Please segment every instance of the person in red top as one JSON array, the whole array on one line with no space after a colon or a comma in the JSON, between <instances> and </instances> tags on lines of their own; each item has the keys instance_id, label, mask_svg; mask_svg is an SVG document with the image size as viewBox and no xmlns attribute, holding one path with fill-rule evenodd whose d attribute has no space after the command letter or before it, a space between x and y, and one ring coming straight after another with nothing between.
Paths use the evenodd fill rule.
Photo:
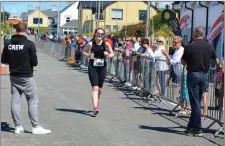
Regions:
<instances>
[{"instance_id":1,"label":"person in red top","mask_svg":"<svg viewBox=\"0 0 225 146\"><path fill-rule=\"evenodd\" d=\"M113 42L106 34L104 37L105 41L109 43L112 49L113 47Z\"/></svg>"}]
</instances>

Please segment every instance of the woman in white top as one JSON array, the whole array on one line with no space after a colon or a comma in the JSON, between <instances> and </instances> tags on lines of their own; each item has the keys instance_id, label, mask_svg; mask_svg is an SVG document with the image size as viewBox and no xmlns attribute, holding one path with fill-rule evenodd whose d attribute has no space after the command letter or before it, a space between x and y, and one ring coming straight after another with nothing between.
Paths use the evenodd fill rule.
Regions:
<instances>
[{"instance_id":1,"label":"woman in white top","mask_svg":"<svg viewBox=\"0 0 225 146\"><path fill-rule=\"evenodd\" d=\"M176 74L176 79L178 84L181 84L181 78L183 69L183 65L181 63L181 59L183 55L184 51L184 48L182 46L182 38L179 36L175 36L173 39L173 48L175 48L176 49L174 54L173 54L171 58L168 53L166 51L162 51L162 52L167 58L172 66L175 76ZM182 86L183 90L183 100L181 102L181 106L182 108L186 107L190 109L190 105L188 93L186 79L186 74L184 74Z\"/></svg>"},{"instance_id":2,"label":"woman in white top","mask_svg":"<svg viewBox=\"0 0 225 146\"><path fill-rule=\"evenodd\" d=\"M157 72L158 79L157 80L157 86L160 94L164 99L165 89L165 73L169 68L168 63L167 65L167 60L166 56L161 52L164 50L165 50L165 38L160 36L156 39L157 45L157 47L153 54L148 57L154 58L155 62L155 69Z\"/></svg>"},{"instance_id":3,"label":"woman in white top","mask_svg":"<svg viewBox=\"0 0 225 146\"><path fill-rule=\"evenodd\" d=\"M180 84L180 80L182 71L183 69L183 65L181 63L181 59L184 52L184 48L182 46L182 38L180 36L176 36L174 37L173 38L173 48L176 49L174 54L173 54L171 58L168 53L169 52L167 52L164 50L162 50L162 52L166 57L168 61L169 61L173 68L173 70L175 74L177 77L177 83Z\"/></svg>"}]
</instances>

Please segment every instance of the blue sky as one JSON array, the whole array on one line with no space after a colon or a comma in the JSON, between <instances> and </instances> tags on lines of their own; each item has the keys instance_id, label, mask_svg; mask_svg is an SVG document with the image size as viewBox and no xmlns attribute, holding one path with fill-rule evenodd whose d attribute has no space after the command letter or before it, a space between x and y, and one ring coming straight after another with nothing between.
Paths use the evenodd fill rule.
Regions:
<instances>
[{"instance_id":1,"label":"blue sky","mask_svg":"<svg viewBox=\"0 0 225 146\"><path fill-rule=\"evenodd\" d=\"M29 10L36 9L34 8L39 6L39 2L2 2L2 9L4 6L4 10L11 13L19 15L22 13L20 12L27 12ZM53 8L51 7L54 5L56 5L58 7L59 2L41 2L41 8L42 10L47 9ZM60 9L63 9L67 4L67 2L60 2ZM172 2L160 2L160 7L165 7L166 3L167 4Z\"/></svg>"}]
</instances>

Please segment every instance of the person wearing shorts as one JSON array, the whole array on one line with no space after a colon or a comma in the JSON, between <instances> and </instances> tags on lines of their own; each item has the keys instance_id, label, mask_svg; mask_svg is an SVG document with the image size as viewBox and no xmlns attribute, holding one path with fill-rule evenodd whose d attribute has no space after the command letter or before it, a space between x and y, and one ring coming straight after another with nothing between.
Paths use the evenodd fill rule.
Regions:
<instances>
[{"instance_id":1,"label":"person wearing shorts","mask_svg":"<svg viewBox=\"0 0 225 146\"><path fill-rule=\"evenodd\" d=\"M99 103L100 97L102 90L103 84L107 74L107 70L106 57L108 58L112 58L114 55L114 54L111 47L109 43L104 41L103 38L105 34L105 30L101 28L98 28L95 30L94 37L86 46L83 51L83 54L88 57L90 58L89 63L88 70L88 74L90 82L92 86L92 93L93 109L94 107L93 113L94 118L99 112ZM91 53L88 52L90 51Z\"/></svg>"}]
</instances>

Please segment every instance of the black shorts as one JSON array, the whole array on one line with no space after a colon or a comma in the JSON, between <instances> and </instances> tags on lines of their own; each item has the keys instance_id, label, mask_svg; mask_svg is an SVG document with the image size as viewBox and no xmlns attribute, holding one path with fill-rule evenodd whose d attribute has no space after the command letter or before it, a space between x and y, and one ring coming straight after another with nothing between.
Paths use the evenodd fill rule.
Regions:
<instances>
[{"instance_id":1,"label":"black shorts","mask_svg":"<svg viewBox=\"0 0 225 146\"><path fill-rule=\"evenodd\" d=\"M89 79L91 83L92 87L95 86L97 86L101 88L103 87L103 84L107 74L107 68L106 66L102 67L96 67L90 64L89 63L88 71Z\"/></svg>"}]
</instances>

